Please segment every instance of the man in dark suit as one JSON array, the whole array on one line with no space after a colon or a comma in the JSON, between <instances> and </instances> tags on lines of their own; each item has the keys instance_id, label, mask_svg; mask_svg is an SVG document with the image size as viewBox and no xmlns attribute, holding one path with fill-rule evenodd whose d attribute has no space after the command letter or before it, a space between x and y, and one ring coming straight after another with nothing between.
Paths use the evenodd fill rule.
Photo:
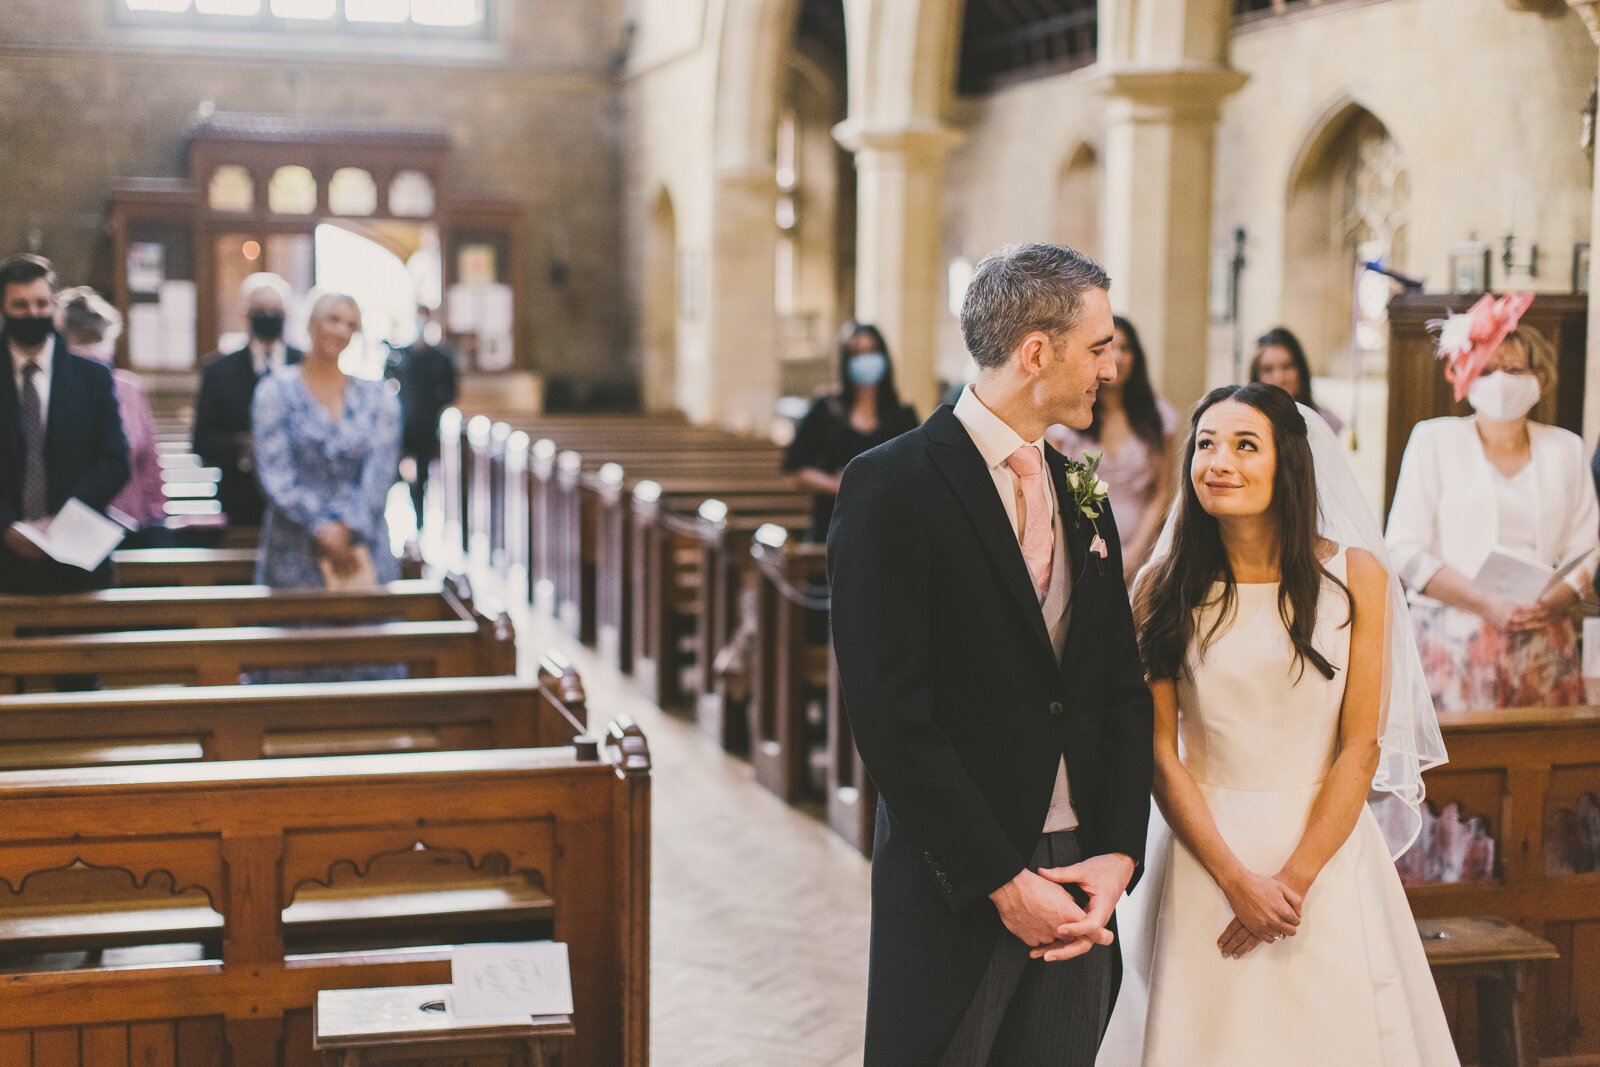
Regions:
<instances>
[{"instance_id":1,"label":"man in dark suit","mask_svg":"<svg viewBox=\"0 0 1600 1067\"><path fill-rule=\"evenodd\" d=\"M454 352L445 345L442 330L427 307L418 306L420 334L409 346L392 350L386 363L385 377L398 383L402 418L402 476L410 475L412 498L419 528L423 524L425 492L430 463L440 455L438 424L440 414L457 397L457 367Z\"/></svg>"},{"instance_id":2,"label":"man in dark suit","mask_svg":"<svg viewBox=\"0 0 1600 1067\"><path fill-rule=\"evenodd\" d=\"M107 588L113 579L110 559L92 572L51 560L16 528L20 522L44 527L72 497L103 513L130 477L128 452L109 367L69 353L66 340L55 328L56 278L48 261L33 254L18 254L0 263L0 308L5 320L0 342L6 353L5 374L0 375L0 540L0 594L51 594Z\"/></svg>"},{"instance_id":3,"label":"man in dark suit","mask_svg":"<svg viewBox=\"0 0 1600 1067\"><path fill-rule=\"evenodd\" d=\"M1088 480L1042 440L1048 425L1089 426L1097 386L1115 379L1108 277L1098 265L1068 248L1037 244L1003 248L977 267L961 313L964 341L980 368L978 382L916 429L855 459L844 471L828 542L835 647L845 703L860 753L880 793L873 861L873 900L866 1064L1090 1067L1121 977L1111 912L1142 866L1152 774L1152 706L1137 648L1114 521Z\"/></svg>"},{"instance_id":4,"label":"man in dark suit","mask_svg":"<svg viewBox=\"0 0 1600 1067\"><path fill-rule=\"evenodd\" d=\"M216 357L204 368L195 407L192 447L206 465L222 470L217 496L230 526L260 526L265 503L253 474L251 407L255 388L261 377L283 366L299 362L303 354L283 341L286 310L291 293L288 284L276 274L258 273L247 277L241 287L241 296L249 327L249 342L240 350Z\"/></svg>"}]
</instances>

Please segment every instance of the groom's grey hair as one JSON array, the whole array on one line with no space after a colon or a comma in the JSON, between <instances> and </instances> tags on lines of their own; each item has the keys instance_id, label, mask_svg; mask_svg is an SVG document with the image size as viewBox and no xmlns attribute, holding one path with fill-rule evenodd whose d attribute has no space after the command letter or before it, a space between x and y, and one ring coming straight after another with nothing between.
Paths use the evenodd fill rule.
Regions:
<instances>
[{"instance_id":1,"label":"groom's grey hair","mask_svg":"<svg viewBox=\"0 0 1600 1067\"><path fill-rule=\"evenodd\" d=\"M1085 294L1093 289L1109 290L1110 279L1103 267L1092 259L1066 246L1044 243L1010 244L989 255L977 266L962 303L960 322L966 347L980 368L988 369L1003 366L1019 342L1028 334L1039 330L1057 340L1074 328L1081 318Z\"/></svg>"}]
</instances>

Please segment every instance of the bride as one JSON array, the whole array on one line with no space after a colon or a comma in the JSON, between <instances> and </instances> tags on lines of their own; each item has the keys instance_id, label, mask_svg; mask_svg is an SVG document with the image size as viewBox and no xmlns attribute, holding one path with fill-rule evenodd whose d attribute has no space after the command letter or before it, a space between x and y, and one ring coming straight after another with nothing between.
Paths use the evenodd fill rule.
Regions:
<instances>
[{"instance_id":1,"label":"bride","mask_svg":"<svg viewBox=\"0 0 1600 1067\"><path fill-rule=\"evenodd\" d=\"M1118 910L1129 974L1098 1061L1102 1067L1268 1067L1354 1064L1411 1067L1459 1064L1389 846L1367 802L1372 789L1407 807L1414 839L1422 769L1443 761L1443 750L1397 582L1388 566L1381 535L1328 426L1276 387L1255 384L1214 390L1196 408L1186 454L1190 478L1136 592L1135 613L1155 707L1155 799L1171 835L1154 820L1146 885L1155 891L1129 899Z\"/></svg>"}]
</instances>

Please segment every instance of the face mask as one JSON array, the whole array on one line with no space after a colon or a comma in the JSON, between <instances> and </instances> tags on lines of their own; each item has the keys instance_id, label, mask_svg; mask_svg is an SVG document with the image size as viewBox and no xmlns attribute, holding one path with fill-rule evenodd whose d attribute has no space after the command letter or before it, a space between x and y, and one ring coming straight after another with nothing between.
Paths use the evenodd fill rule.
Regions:
<instances>
[{"instance_id":1,"label":"face mask","mask_svg":"<svg viewBox=\"0 0 1600 1067\"><path fill-rule=\"evenodd\" d=\"M1541 385L1536 375L1509 375L1499 371L1477 378L1468 389L1467 401L1478 414L1493 421L1511 421L1525 416L1540 399Z\"/></svg>"},{"instance_id":2,"label":"face mask","mask_svg":"<svg viewBox=\"0 0 1600 1067\"><path fill-rule=\"evenodd\" d=\"M869 352L853 356L848 362L848 374L851 381L858 386L874 386L880 383L886 375L888 366L887 358L883 353Z\"/></svg>"},{"instance_id":3,"label":"face mask","mask_svg":"<svg viewBox=\"0 0 1600 1067\"><path fill-rule=\"evenodd\" d=\"M50 316L36 316L16 317L6 316L6 331L10 338L25 348L31 348L43 344L54 330L54 319Z\"/></svg>"},{"instance_id":4,"label":"face mask","mask_svg":"<svg viewBox=\"0 0 1600 1067\"><path fill-rule=\"evenodd\" d=\"M249 314L250 329L252 336L266 342L275 342L283 336L285 317L281 312L256 311Z\"/></svg>"}]
</instances>

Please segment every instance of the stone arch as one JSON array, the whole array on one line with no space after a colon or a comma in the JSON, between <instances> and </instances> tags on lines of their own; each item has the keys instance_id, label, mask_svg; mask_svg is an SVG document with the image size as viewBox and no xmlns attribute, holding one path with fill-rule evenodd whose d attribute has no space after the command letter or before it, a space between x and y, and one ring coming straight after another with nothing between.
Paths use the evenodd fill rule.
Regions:
<instances>
[{"instance_id":1,"label":"stone arch","mask_svg":"<svg viewBox=\"0 0 1600 1067\"><path fill-rule=\"evenodd\" d=\"M1065 157L1057 175L1051 239L1095 258L1099 258L1102 241L1103 175L1099 153L1091 144L1079 141Z\"/></svg>"},{"instance_id":2,"label":"stone arch","mask_svg":"<svg viewBox=\"0 0 1600 1067\"><path fill-rule=\"evenodd\" d=\"M1314 369L1321 373L1346 372L1353 342L1359 344L1368 358L1382 358L1386 351L1382 306L1386 285L1372 278L1365 283L1376 290L1357 306L1355 273L1358 259L1382 257L1399 269L1407 268L1406 225L1409 218L1409 182L1404 155L1385 123L1372 111L1352 97L1345 97L1322 111L1309 129L1290 169L1285 195L1283 275L1295 281L1284 289L1280 306L1283 322L1300 335Z\"/></svg>"},{"instance_id":3,"label":"stone arch","mask_svg":"<svg viewBox=\"0 0 1600 1067\"><path fill-rule=\"evenodd\" d=\"M662 186L653 200L644 240L644 285L642 315L642 377L644 406L649 411L669 410L678 406L677 336L680 301L678 270L679 256L676 213L670 191Z\"/></svg>"}]
</instances>

